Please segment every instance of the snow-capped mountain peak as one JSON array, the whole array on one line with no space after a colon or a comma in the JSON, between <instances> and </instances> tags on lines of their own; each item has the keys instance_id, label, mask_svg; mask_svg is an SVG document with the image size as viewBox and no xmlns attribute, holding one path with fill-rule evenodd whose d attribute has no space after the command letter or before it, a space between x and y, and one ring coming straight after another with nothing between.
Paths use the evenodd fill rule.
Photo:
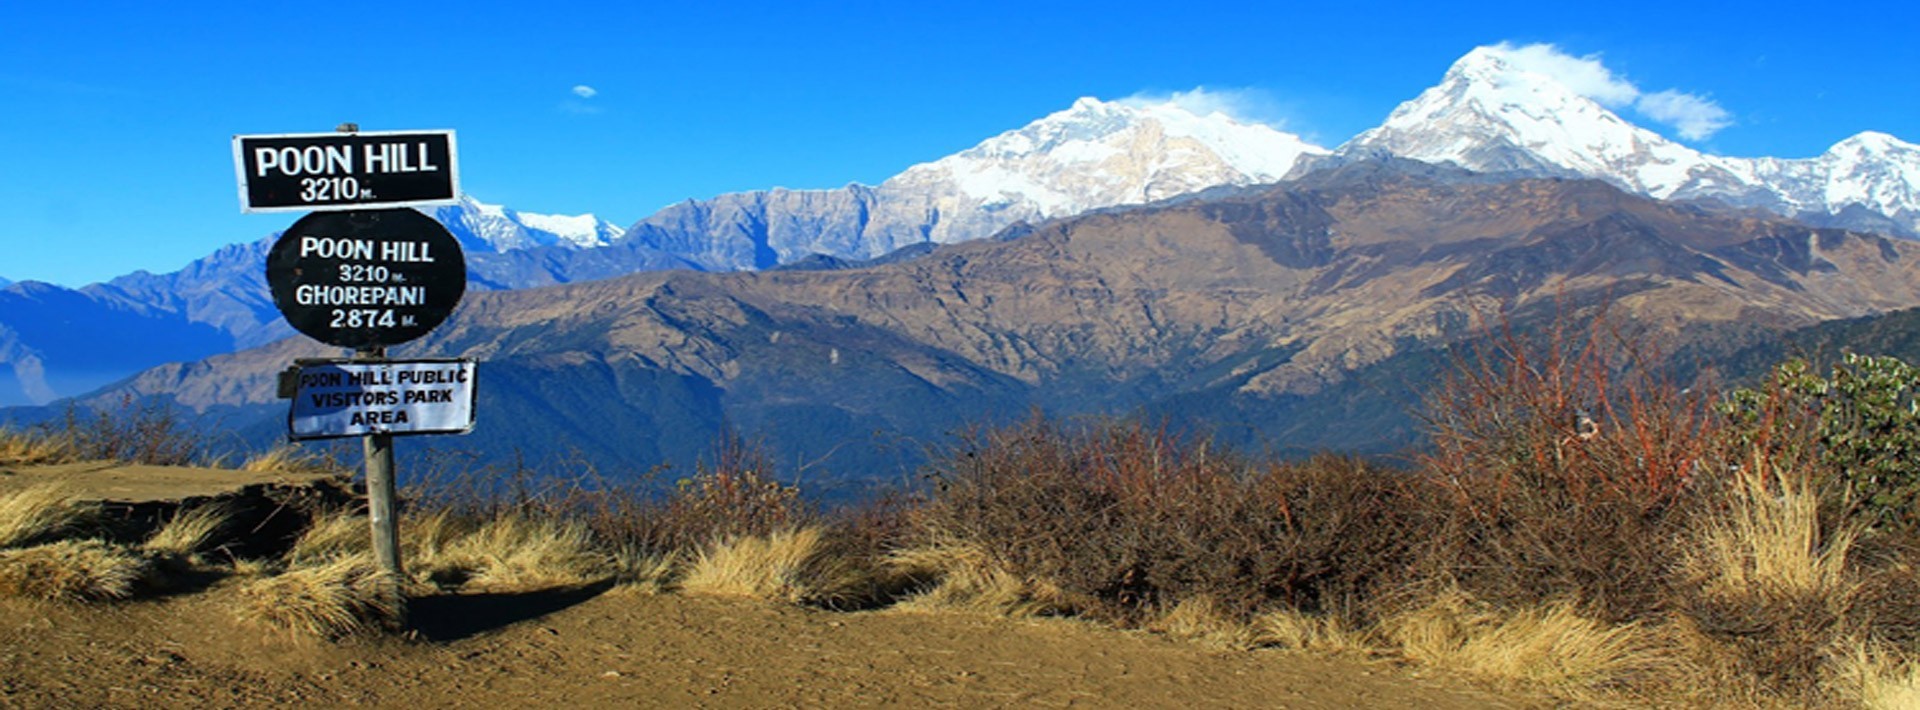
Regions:
<instances>
[{"instance_id":1,"label":"snow-capped mountain peak","mask_svg":"<svg viewBox=\"0 0 1920 710\"><path fill-rule=\"evenodd\" d=\"M1395 109L1384 124L1361 134L1342 148L1346 151L1384 152L1430 162L1448 162L1479 171L1514 170L1603 177L1635 191L1666 198L1701 176L1701 172L1722 169L1700 153L1626 121L1602 103L1629 103L1635 91L1632 86L1603 75L1584 78L1578 90L1547 65L1554 59L1530 54L1534 48L1499 45L1475 48L1450 68L1440 83Z\"/></svg>"},{"instance_id":2,"label":"snow-capped mountain peak","mask_svg":"<svg viewBox=\"0 0 1920 710\"><path fill-rule=\"evenodd\" d=\"M1095 208L1154 201L1218 185L1269 182L1282 178L1302 156L1328 152L1295 136L1260 124L1242 122L1217 111L1202 116L1172 102L1108 101L1087 97L1076 100L1070 107L994 137L960 153L913 167L882 184L881 190L927 192L955 207L962 201L1021 219L1064 216Z\"/></svg>"},{"instance_id":3,"label":"snow-capped mountain peak","mask_svg":"<svg viewBox=\"0 0 1920 710\"><path fill-rule=\"evenodd\" d=\"M590 214L573 216L526 213L502 206L480 202L464 195L459 204L437 208L432 215L449 228L467 250L482 252L503 252L542 246L557 246L573 248L594 248L608 245L623 233L624 229Z\"/></svg>"},{"instance_id":4,"label":"snow-capped mountain peak","mask_svg":"<svg viewBox=\"0 0 1920 710\"><path fill-rule=\"evenodd\" d=\"M1609 73L1595 58L1572 58L1545 44L1520 47L1504 44L1475 48L1453 64L1439 83L1395 109L1383 125L1360 134L1339 149L1345 155L1389 154L1487 172L1510 171L1603 179L1627 190L1662 199L1710 199L1769 209L1792 216L1842 215L1862 208L1892 219L1891 229L1911 235L1920 234L1920 147L1881 132L1864 132L1841 141L1821 156L1806 159L1742 158L1707 155L1629 122L1608 107L1634 104L1639 89ZM1858 224L1877 230L1888 226L1871 220Z\"/></svg>"}]
</instances>

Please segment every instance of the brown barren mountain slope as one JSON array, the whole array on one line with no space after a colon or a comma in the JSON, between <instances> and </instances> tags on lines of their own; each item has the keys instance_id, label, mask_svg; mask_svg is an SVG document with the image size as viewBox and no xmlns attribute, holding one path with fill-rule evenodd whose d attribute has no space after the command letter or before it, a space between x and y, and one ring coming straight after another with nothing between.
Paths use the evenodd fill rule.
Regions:
<instances>
[{"instance_id":1,"label":"brown barren mountain slope","mask_svg":"<svg viewBox=\"0 0 1920 710\"><path fill-rule=\"evenodd\" d=\"M587 599L564 595L514 600L482 597L437 598L416 603L417 638L327 642L291 639L234 621L232 588L217 587L205 593L104 607L59 606L0 598L0 707L336 707L356 704L383 707L1205 707L1341 708L1356 707L1482 708L1544 706L1542 701L1497 696L1451 679L1378 662L1318 657L1280 651L1226 652L1146 634L1117 632L1075 622L896 612L835 613L741 601L610 593Z\"/></svg>"},{"instance_id":2,"label":"brown barren mountain slope","mask_svg":"<svg viewBox=\"0 0 1920 710\"><path fill-rule=\"evenodd\" d=\"M1560 303L1610 302L1616 319L1682 338L1723 328L1778 329L1920 305L1920 244L1631 196L1598 181L1493 178L1405 162L1351 164L1264 189L1078 217L937 250L918 259L845 270L711 274L667 271L551 288L472 295L446 324L402 353L479 357L496 374L486 407L533 424L488 442L532 449L553 443L622 453L627 464L652 465L676 442L707 442L722 422L769 443L781 461L825 461L828 469L874 467L874 462L827 459L889 437L926 443L957 427L1038 407L1057 413L1123 413L1179 401L1182 412L1234 410L1255 424L1275 419L1264 403L1319 394L1364 366L1466 337L1502 312L1550 316ZM320 349L299 338L250 351L148 371L119 392L163 397L190 408L270 404L273 372ZM1262 441L1260 445L1319 447L1315 442Z\"/></svg>"},{"instance_id":3,"label":"brown barren mountain slope","mask_svg":"<svg viewBox=\"0 0 1920 710\"><path fill-rule=\"evenodd\" d=\"M1563 295L1610 295L1625 313L1657 323L1761 322L1785 327L1920 305L1920 244L1718 212L1631 196L1593 180L1441 178L1379 164L1357 164L1253 194L1086 216L1045 225L1022 237L952 245L922 259L861 269L713 274L666 272L528 291L472 294L453 319L411 350L495 360L517 358L551 362L636 360L646 366L727 384L781 361L862 350L939 387L997 374L1036 386L1086 368L1117 384L1148 373L1195 372L1261 348L1303 348L1300 354L1245 381L1245 390L1270 393L1307 390L1414 343L1449 340L1498 308L1540 305ZM294 357L330 352L294 340L254 351L151 371L134 383L135 391L170 394L189 406L269 402L265 376Z\"/></svg>"}]
</instances>

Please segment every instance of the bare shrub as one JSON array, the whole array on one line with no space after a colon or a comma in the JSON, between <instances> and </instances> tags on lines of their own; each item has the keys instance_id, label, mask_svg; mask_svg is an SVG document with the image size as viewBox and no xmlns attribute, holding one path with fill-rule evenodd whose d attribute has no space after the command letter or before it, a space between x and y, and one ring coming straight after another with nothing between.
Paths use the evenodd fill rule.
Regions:
<instances>
[{"instance_id":1,"label":"bare shrub","mask_svg":"<svg viewBox=\"0 0 1920 710\"><path fill-rule=\"evenodd\" d=\"M1656 352L1610 328L1601 316L1579 325L1563 317L1534 339L1507 329L1468 344L1456 366L1425 400L1431 448L1419 458L1421 470L1439 494L1420 576L1447 585L1457 584L1476 597L1511 605L1545 604L1570 595L1586 609L1614 622L1646 618L1663 608L1670 546L1684 527L1687 510L1701 478L1719 475L1717 443L1721 426L1710 392L1683 387L1669 378Z\"/></svg>"},{"instance_id":2,"label":"bare shrub","mask_svg":"<svg viewBox=\"0 0 1920 710\"><path fill-rule=\"evenodd\" d=\"M102 460L152 465L181 466L190 465L207 450L209 442L207 434L193 428L172 409L157 403L140 403L129 396L122 399L116 408L98 408L84 412L70 405L62 423L50 431L48 435L73 442L74 458L81 460Z\"/></svg>"},{"instance_id":3,"label":"bare shrub","mask_svg":"<svg viewBox=\"0 0 1920 710\"><path fill-rule=\"evenodd\" d=\"M1403 562L1407 543L1399 479L1352 460L1332 458L1255 468L1239 456L1214 450L1204 439L1188 440L1138 424L1115 423L1069 432L1036 417L1022 425L976 435L934 464L936 492L917 516L918 546L963 546L1015 579L1055 587L1083 611L1132 626L1192 598L1207 597L1227 615L1243 621L1255 610L1270 603L1316 611L1345 612Z\"/></svg>"},{"instance_id":4,"label":"bare shrub","mask_svg":"<svg viewBox=\"0 0 1920 710\"><path fill-rule=\"evenodd\" d=\"M731 434L718 441L712 460L699 462L693 475L679 480L664 497L636 487L603 486L595 489L577 488L556 499L554 507L566 515L583 518L598 537L617 545L644 549L653 554L691 554L722 541L746 537L763 537L820 523L820 516L801 499L797 488L775 481L773 468L764 451Z\"/></svg>"},{"instance_id":5,"label":"bare shrub","mask_svg":"<svg viewBox=\"0 0 1920 710\"><path fill-rule=\"evenodd\" d=\"M71 462L75 457L75 443L68 438L57 436L45 430L24 430L0 429L0 464L25 466L55 464Z\"/></svg>"}]
</instances>

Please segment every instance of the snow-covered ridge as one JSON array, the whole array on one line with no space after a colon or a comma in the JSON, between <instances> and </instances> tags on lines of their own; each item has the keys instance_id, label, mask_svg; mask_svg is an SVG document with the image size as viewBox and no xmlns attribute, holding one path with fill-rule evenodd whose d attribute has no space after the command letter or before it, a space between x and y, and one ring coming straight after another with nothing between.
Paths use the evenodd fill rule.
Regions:
<instances>
[{"instance_id":1,"label":"snow-covered ridge","mask_svg":"<svg viewBox=\"0 0 1920 710\"><path fill-rule=\"evenodd\" d=\"M881 189L948 192L985 208L1017 210L1033 217L1058 217L1102 207L1152 201L1219 185L1271 182L1287 174L1302 156L1329 152L1295 136L1264 125L1244 123L1222 113L1197 114L1171 102L1156 103L1107 101L1082 97L1069 108L994 137L960 153L912 167L882 184Z\"/></svg>"},{"instance_id":2,"label":"snow-covered ridge","mask_svg":"<svg viewBox=\"0 0 1920 710\"><path fill-rule=\"evenodd\" d=\"M432 216L450 229L468 251L502 252L553 245L568 248L594 248L608 245L625 231L612 223L589 214L575 216L528 213L497 205L483 203L464 195L460 203L435 209Z\"/></svg>"},{"instance_id":3,"label":"snow-covered ridge","mask_svg":"<svg viewBox=\"0 0 1920 710\"><path fill-rule=\"evenodd\" d=\"M1386 153L1434 163L1451 163L1478 171L1517 171L1598 178L1659 199L1717 199L1740 205L1763 207L1789 216L1838 215L1860 208L1891 218L1895 226L1910 236L1920 235L1920 148L1883 133L1867 132L1845 139L1820 156L1802 159L1724 157L1706 154L1631 123L1600 102L1520 58L1525 48L1498 45L1476 48L1456 62L1438 84L1396 108L1382 125L1360 134L1339 149L1344 154Z\"/></svg>"}]
</instances>

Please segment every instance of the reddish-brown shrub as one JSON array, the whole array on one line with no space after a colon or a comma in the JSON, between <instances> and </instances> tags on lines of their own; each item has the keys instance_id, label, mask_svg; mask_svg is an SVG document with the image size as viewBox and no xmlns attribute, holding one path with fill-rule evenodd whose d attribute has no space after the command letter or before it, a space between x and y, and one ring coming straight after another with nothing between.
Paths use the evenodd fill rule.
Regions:
<instances>
[{"instance_id":1,"label":"reddish-brown shrub","mask_svg":"<svg viewBox=\"0 0 1920 710\"><path fill-rule=\"evenodd\" d=\"M1430 520L1421 576L1458 585L1483 598L1507 603L1571 599L1612 620L1638 618L1662 609L1670 564L1668 549L1684 526L1683 510L1705 477L1720 476L1719 419L1709 392L1683 387L1668 377L1662 359L1649 347L1609 327L1603 315L1579 324L1564 316L1536 336L1521 335L1508 326L1465 345L1454 369L1425 400L1432 448L1418 458L1423 474L1442 494Z\"/></svg>"},{"instance_id":2,"label":"reddish-brown shrub","mask_svg":"<svg viewBox=\"0 0 1920 710\"><path fill-rule=\"evenodd\" d=\"M1095 615L1131 624L1188 599L1208 596L1226 612L1243 616L1260 607L1277 604L1310 611L1357 611L1359 599L1405 559L1407 535L1400 479L1354 460L1333 458L1255 469L1240 457L1214 450L1205 439L1186 439L1136 423L1112 423L1071 431L1037 417L1021 425L976 435L934 465L936 490L917 516L917 534L928 542L953 541L976 546L1014 574L1051 583Z\"/></svg>"}]
</instances>

